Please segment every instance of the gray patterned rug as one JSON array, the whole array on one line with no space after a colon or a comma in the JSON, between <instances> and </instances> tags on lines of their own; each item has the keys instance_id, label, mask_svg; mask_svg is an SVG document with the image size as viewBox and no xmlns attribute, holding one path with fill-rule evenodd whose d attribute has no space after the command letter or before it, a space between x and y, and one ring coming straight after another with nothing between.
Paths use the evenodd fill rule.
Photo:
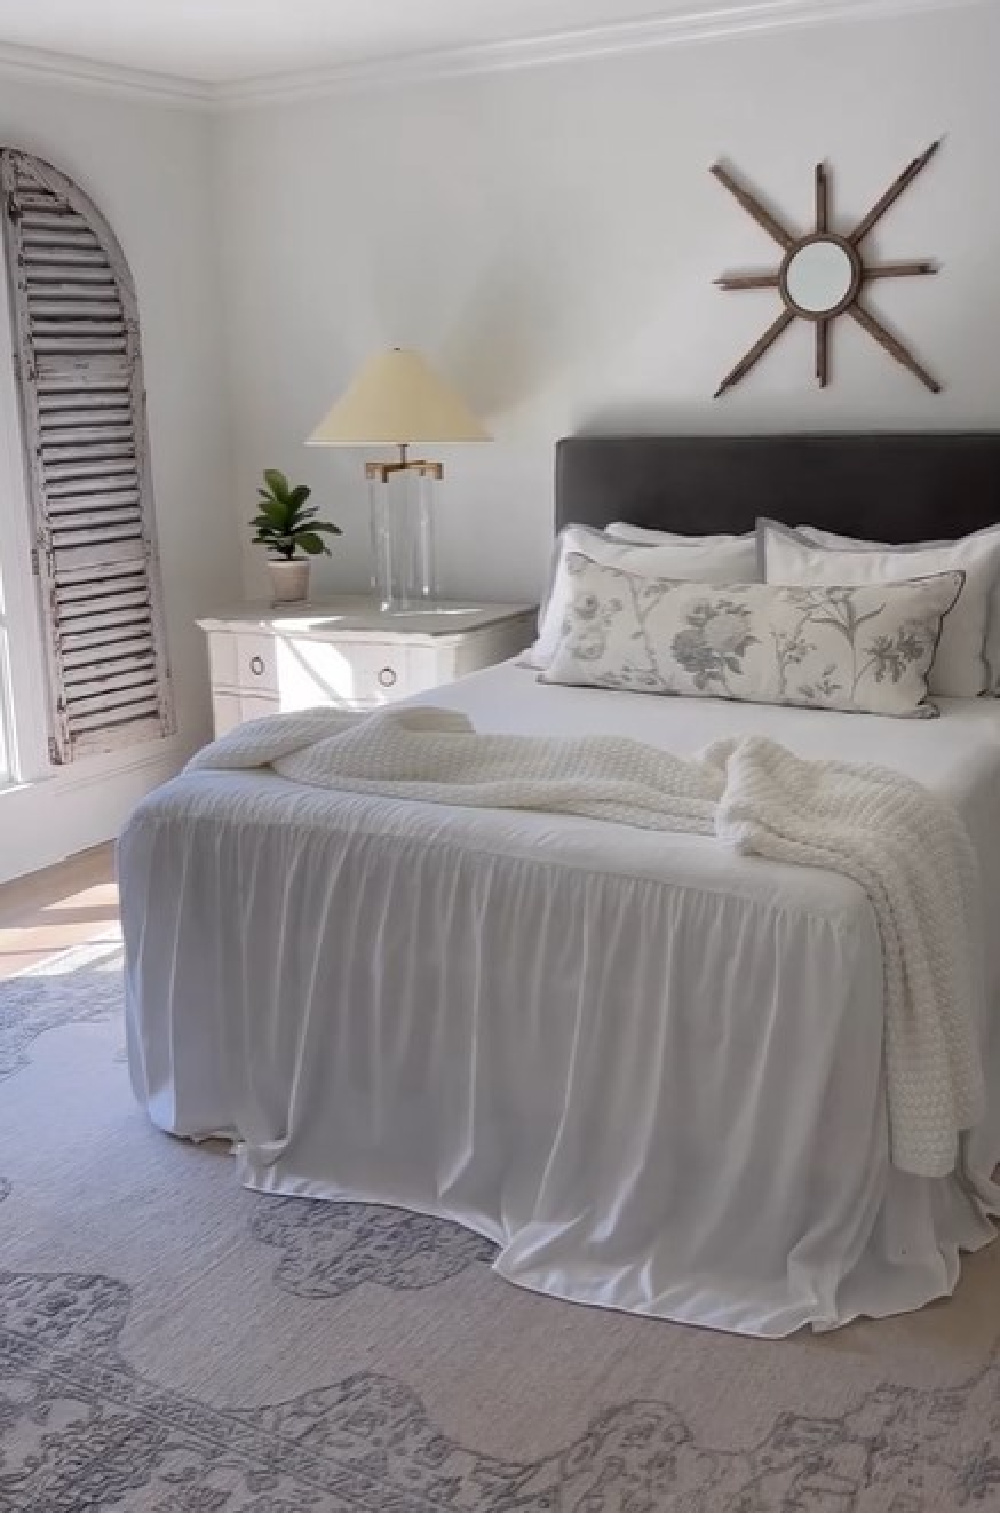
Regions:
<instances>
[{"instance_id":1,"label":"gray patterned rug","mask_svg":"<svg viewBox=\"0 0 1000 1514\"><path fill-rule=\"evenodd\" d=\"M265 1197L239 1189L232 1162L218 1145L188 1146L153 1131L131 1100L122 1054L120 954L107 945L58 958L46 971L0 983L0 1510L347 1510L1000 1509L1000 1247L970 1258L956 1298L900 1320L859 1324L833 1336L757 1342L577 1307L517 1291L490 1272L491 1245L458 1227L376 1206Z\"/></svg>"}]
</instances>

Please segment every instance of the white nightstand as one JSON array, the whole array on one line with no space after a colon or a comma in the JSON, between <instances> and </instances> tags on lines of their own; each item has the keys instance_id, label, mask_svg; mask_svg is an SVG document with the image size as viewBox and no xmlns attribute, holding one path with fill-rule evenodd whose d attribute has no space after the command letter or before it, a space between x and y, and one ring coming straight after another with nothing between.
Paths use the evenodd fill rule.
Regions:
<instances>
[{"instance_id":1,"label":"white nightstand","mask_svg":"<svg viewBox=\"0 0 1000 1514\"><path fill-rule=\"evenodd\" d=\"M520 653L535 636L535 606L443 601L420 611L384 613L369 598L348 596L330 602L279 607L250 605L197 622L208 635L215 733L218 737L240 722L264 715L328 703L351 709L370 709L442 684Z\"/></svg>"}]
</instances>

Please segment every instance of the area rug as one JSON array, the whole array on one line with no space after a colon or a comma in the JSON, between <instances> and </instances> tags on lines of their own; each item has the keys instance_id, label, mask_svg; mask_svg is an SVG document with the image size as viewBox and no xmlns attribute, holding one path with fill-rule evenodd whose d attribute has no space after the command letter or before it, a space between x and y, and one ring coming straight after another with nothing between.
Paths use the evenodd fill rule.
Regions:
<instances>
[{"instance_id":1,"label":"area rug","mask_svg":"<svg viewBox=\"0 0 1000 1514\"><path fill-rule=\"evenodd\" d=\"M120 949L108 941L0 985L0 1510L544 1510L989 1509L1000 1505L1000 1246L968 1259L956 1297L907 1317L778 1342L750 1340L553 1301L518 1290L490 1272L491 1245L460 1228L375 1205L314 1203L245 1192L223 1147L187 1145L155 1131L132 1101L124 1062Z\"/></svg>"}]
</instances>

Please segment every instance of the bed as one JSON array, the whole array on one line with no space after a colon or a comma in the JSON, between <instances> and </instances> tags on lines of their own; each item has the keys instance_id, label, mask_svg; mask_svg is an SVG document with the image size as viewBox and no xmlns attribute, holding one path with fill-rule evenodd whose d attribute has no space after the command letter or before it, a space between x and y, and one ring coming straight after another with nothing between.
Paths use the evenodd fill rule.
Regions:
<instances>
[{"instance_id":1,"label":"bed","mask_svg":"<svg viewBox=\"0 0 1000 1514\"><path fill-rule=\"evenodd\" d=\"M496 1270L514 1283L562 1298L771 1337L914 1308L954 1288L961 1253L988 1243L998 1196L989 1179L1000 1154L1000 1038L989 1012L978 1029L989 1094L985 1118L965 1137L954 1174L921 1179L890 1163L882 1050L882 958L873 913L863 892L842 875L732 855L706 836L655 834L573 816L454 808L308 788L264 771L185 773L141 802L119 840L130 1063L134 1091L156 1125L179 1136L232 1138L246 1184L272 1193L379 1201L456 1220L497 1243ZM740 438L571 438L556 449L556 525L612 521L701 533L748 530L757 515L898 542L963 534L1000 520L1000 438L986 434ZM434 692L433 703L470 714L479 729L516 734L619 732L688 756L718 737L763 732L801 755L889 763L956 801L977 847L984 909L1000 895L1000 704L990 699L941 701L941 719L923 721L541 685L532 670L509 662ZM1000 997L1000 933L986 931L988 1005Z\"/></svg>"}]
</instances>

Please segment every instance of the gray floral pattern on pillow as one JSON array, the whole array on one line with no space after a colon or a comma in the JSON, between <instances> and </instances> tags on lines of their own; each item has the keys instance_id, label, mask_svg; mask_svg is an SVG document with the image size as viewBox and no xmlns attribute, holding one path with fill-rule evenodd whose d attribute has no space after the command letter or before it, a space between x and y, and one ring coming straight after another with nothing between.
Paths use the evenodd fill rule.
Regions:
<instances>
[{"instance_id":1,"label":"gray floral pattern on pillow","mask_svg":"<svg viewBox=\"0 0 1000 1514\"><path fill-rule=\"evenodd\" d=\"M643 578L572 552L566 564L572 586L553 659L544 680L649 692L696 695L900 715L934 715L938 711L927 699L927 679L939 641L943 620L961 592L965 574L957 570L908 581L847 586L701 585L677 580Z\"/></svg>"},{"instance_id":2,"label":"gray floral pattern on pillow","mask_svg":"<svg viewBox=\"0 0 1000 1514\"><path fill-rule=\"evenodd\" d=\"M671 650L678 663L692 674L696 688L703 693L720 693L732 698L730 676L743 672L743 661L750 647L758 643L759 639L752 631L752 613L749 606L727 597L697 602L687 613L685 626L672 639Z\"/></svg>"}]
</instances>

